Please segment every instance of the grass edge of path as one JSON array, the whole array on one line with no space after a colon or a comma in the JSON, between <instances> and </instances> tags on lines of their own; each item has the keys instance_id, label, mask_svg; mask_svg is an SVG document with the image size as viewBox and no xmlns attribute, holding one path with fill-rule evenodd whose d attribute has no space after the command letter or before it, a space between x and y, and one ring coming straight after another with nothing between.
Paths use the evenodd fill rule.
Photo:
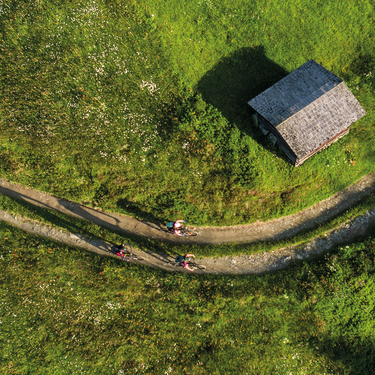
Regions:
<instances>
[{"instance_id":1,"label":"grass edge of path","mask_svg":"<svg viewBox=\"0 0 375 375\"><path fill-rule=\"evenodd\" d=\"M89 239L99 239L108 243L121 243L125 241L132 244L136 248L146 251L152 251L162 254L167 254L181 252L181 247L185 248L189 246L189 252L193 252L199 257L218 257L240 255L250 255L256 253L273 251L282 248L290 246L302 245L351 220L353 220L375 206L375 192L355 205L351 207L343 213L339 214L332 219L311 229L303 231L296 235L287 239L274 241L261 241L250 243L210 245L190 245L172 244L111 230L90 222L86 220L73 217L54 210L45 209L17 199L0 194L0 209L6 211L10 214L17 216L19 220L32 220L44 225L50 226L65 232L82 235Z\"/></svg>"}]
</instances>

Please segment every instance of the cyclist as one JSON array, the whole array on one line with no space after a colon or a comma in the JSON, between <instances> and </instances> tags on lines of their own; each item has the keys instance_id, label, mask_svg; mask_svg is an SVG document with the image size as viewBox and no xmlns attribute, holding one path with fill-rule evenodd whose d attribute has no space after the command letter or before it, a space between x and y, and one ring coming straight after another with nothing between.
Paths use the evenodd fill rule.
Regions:
<instances>
[{"instance_id":1,"label":"cyclist","mask_svg":"<svg viewBox=\"0 0 375 375\"><path fill-rule=\"evenodd\" d=\"M183 227L183 224L185 224L185 221L183 220L178 220L174 222L168 222L166 225L166 226L170 233L175 234L179 236L184 236L184 235L181 231Z\"/></svg>"},{"instance_id":2,"label":"cyclist","mask_svg":"<svg viewBox=\"0 0 375 375\"><path fill-rule=\"evenodd\" d=\"M130 261L125 257L126 253L124 249L125 249L125 245L123 244L119 245L113 245L111 249L112 253L120 257L124 260Z\"/></svg>"},{"instance_id":3,"label":"cyclist","mask_svg":"<svg viewBox=\"0 0 375 375\"><path fill-rule=\"evenodd\" d=\"M195 256L192 254L186 254L183 256L178 256L175 258L175 262L178 263L179 266L183 266L186 269L190 271L194 271L189 265L186 261L186 259L190 257L194 257L195 260Z\"/></svg>"}]
</instances>

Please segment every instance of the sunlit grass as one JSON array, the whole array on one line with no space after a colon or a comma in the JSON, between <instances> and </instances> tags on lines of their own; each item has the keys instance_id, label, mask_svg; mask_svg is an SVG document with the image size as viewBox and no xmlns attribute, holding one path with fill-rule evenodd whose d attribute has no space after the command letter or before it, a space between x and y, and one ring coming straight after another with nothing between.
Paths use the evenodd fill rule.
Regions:
<instances>
[{"instance_id":1,"label":"sunlit grass","mask_svg":"<svg viewBox=\"0 0 375 375\"><path fill-rule=\"evenodd\" d=\"M20 2L4 4L1 10L1 84L4 89L0 94L1 122L0 173L11 180L81 202L155 221L166 221L181 217L197 224L226 225L266 220L295 212L328 197L372 170L374 165L374 112L373 4L369 1L355 2L264 1L256 3L244 1L143 1L136 2L83 0L60 3L44 0L37 3ZM344 79L369 114L353 125L349 135L297 168L293 167L280 150L271 146L250 122L251 111L247 101L311 58Z\"/></svg>"},{"instance_id":2,"label":"sunlit grass","mask_svg":"<svg viewBox=\"0 0 375 375\"><path fill-rule=\"evenodd\" d=\"M338 249L337 253L319 262L304 265L261 277L213 276L200 276L189 274L169 274L141 266L102 257L53 242L21 231L1 222L0 227L0 294L0 337L2 344L0 367L2 373L60 373L79 374L190 373L199 374L214 373L285 374L291 372L302 374L317 373L332 373L371 374L373 369L374 336L373 303L374 294L373 277L374 242L370 240Z\"/></svg>"}]
</instances>

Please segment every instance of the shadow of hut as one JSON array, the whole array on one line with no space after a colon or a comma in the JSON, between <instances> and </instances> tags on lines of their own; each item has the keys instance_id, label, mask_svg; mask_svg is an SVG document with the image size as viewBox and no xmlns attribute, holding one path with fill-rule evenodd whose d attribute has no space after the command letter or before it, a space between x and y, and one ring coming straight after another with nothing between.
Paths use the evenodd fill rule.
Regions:
<instances>
[{"instance_id":1,"label":"shadow of hut","mask_svg":"<svg viewBox=\"0 0 375 375\"><path fill-rule=\"evenodd\" d=\"M262 92L284 77L289 73L285 69L266 57L264 47L258 46L253 48L248 47L242 48L230 55L224 57L210 70L199 81L197 89L205 101L219 110L226 119L237 126L243 133L248 135L264 147L286 160L283 152L272 145L251 120L251 116L255 113L247 102Z\"/></svg>"}]
</instances>

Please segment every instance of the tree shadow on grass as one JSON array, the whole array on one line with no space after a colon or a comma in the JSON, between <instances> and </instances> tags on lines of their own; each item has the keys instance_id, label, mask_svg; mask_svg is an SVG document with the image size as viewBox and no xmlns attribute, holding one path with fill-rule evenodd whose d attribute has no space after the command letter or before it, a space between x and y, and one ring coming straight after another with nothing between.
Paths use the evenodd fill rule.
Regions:
<instances>
[{"instance_id":1,"label":"tree shadow on grass","mask_svg":"<svg viewBox=\"0 0 375 375\"><path fill-rule=\"evenodd\" d=\"M219 110L227 120L233 123L244 133L250 136L264 147L284 158L287 160L282 151L278 151L267 141L265 136L255 126L251 124L251 116L254 112L252 108L247 104L250 100L286 76L289 72L268 58L265 53L264 47L260 46L253 48L248 47L240 49L232 54L225 57L203 76L198 84L197 90L201 93L204 100Z\"/></svg>"}]
</instances>

